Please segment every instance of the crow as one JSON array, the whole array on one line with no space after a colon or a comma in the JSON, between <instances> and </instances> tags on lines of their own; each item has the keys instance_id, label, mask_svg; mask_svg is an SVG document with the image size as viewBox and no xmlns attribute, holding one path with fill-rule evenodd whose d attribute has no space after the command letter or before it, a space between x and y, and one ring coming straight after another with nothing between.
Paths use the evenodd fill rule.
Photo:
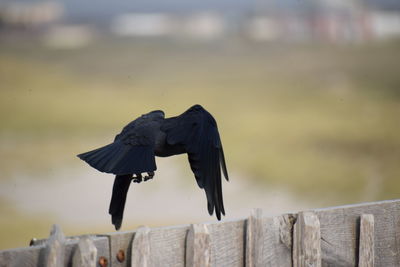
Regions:
<instances>
[{"instance_id":1,"label":"crow","mask_svg":"<svg viewBox=\"0 0 400 267\"><path fill-rule=\"evenodd\" d=\"M103 147L78 155L78 157L99 171L116 175L114 182L109 212L116 230L120 229L122 222L125 203L131 181L138 183L152 179L155 174L156 167L155 156L164 157L187 153L190 166L199 187L205 190L209 215L213 215L214 209L218 221L225 212L222 193L221 176L221 168L226 180L229 181L227 169L222 145L216 122L212 115L200 105L194 105L179 116L166 118L163 111L157 110L145 114L126 125L121 132L115 137L114 142ZM143 172L147 175L142 176Z\"/></svg>"}]
</instances>

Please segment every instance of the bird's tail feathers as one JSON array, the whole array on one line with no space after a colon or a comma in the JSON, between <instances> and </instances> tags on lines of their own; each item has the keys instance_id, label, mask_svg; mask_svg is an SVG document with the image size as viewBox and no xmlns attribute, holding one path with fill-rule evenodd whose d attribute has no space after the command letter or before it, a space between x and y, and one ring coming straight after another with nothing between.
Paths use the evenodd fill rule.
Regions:
<instances>
[{"instance_id":1,"label":"bird's tail feathers","mask_svg":"<svg viewBox=\"0 0 400 267\"><path fill-rule=\"evenodd\" d=\"M109 213L112 217L112 223L115 227L116 231L120 229L122 223L125 204L126 203L127 193L129 189L130 183L131 185L132 174L127 175L117 175L115 178L113 188L112 196L109 209Z\"/></svg>"},{"instance_id":2,"label":"bird's tail feathers","mask_svg":"<svg viewBox=\"0 0 400 267\"><path fill-rule=\"evenodd\" d=\"M157 170L156 169L154 150L153 146L138 146L126 145L118 141L103 147L84 153L78 155L78 157L86 162L91 166L99 171L119 175L146 172Z\"/></svg>"}]
</instances>

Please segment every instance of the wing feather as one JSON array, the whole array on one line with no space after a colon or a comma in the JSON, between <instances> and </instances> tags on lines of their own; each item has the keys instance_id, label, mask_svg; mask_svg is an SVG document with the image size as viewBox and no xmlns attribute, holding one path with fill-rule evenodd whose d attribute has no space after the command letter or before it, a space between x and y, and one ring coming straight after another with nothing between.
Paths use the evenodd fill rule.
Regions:
<instances>
[{"instance_id":1,"label":"wing feather","mask_svg":"<svg viewBox=\"0 0 400 267\"><path fill-rule=\"evenodd\" d=\"M221 176L221 168L226 179L228 180L228 174L222 148L222 146L216 122L212 115L199 105L195 105L180 116L167 119L161 128L167 135L167 143L171 145L183 145L188 155L188 159L192 170L195 176L198 186L204 189L207 197L207 208L210 215L215 211L218 220L221 220L221 214L225 215L225 211L223 202Z\"/></svg>"}]
</instances>

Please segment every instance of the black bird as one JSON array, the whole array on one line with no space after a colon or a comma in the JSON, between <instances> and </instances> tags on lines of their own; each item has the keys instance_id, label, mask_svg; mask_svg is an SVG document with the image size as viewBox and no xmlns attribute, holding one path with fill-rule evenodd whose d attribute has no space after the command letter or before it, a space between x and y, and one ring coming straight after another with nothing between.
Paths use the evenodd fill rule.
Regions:
<instances>
[{"instance_id":1,"label":"black bird","mask_svg":"<svg viewBox=\"0 0 400 267\"><path fill-rule=\"evenodd\" d=\"M131 181L139 183L153 178L156 169L155 156L164 157L187 153L189 162L199 187L205 190L207 201L207 206L210 216L215 211L216 217L220 220L221 214L225 215L222 193L221 176L221 168L227 181L229 180L222 146L216 122L212 115L200 105L195 105L177 117L165 118L163 111L157 110L143 115L125 126L121 132L115 138L113 143L86 153L79 154L78 157L94 168L102 172L111 173L116 175L114 182L109 212L112 217L112 223L118 231L122 223L123 213L127 194ZM141 173L148 173L143 177Z\"/></svg>"}]
</instances>

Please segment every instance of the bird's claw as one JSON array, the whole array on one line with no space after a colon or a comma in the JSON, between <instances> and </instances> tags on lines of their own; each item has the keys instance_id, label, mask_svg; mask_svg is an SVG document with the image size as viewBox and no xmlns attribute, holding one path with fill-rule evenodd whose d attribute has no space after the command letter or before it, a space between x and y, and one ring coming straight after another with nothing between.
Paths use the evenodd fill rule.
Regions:
<instances>
[{"instance_id":1,"label":"bird's claw","mask_svg":"<svg viewBox=\"0 0 400 267\"><path fill-rule=\"evenodd\" d=\"M154 172L147 172L148 175L143 177L142 178L142 174L135 174L135 176L133 176L132 181L135 183L141 183L143 181L147 181L153 178L155 174Z\"/></svg>"},{"instance_id":2,"label":"bird's claw","mask_svg":"<svg viewBox=\"0 0 400 267\"><path fill-rule=\"evenodd\" d=\"M132 181L135 183L141 183L143 180L142 176L139 172L139 174L136 174L136 176L133 176Z\"/></svg>"},{"instance_id":3,"label":"bird's claw","mask_svg":"<svg viewBox=\"0 0 400 267\"><path fill-rule=\"evenodd\" d=\"M153 178L154 176L154 172L147 172L148 176L146 176L144 177L144 181L147 181Z\"/></svg>"}]
</instances>

